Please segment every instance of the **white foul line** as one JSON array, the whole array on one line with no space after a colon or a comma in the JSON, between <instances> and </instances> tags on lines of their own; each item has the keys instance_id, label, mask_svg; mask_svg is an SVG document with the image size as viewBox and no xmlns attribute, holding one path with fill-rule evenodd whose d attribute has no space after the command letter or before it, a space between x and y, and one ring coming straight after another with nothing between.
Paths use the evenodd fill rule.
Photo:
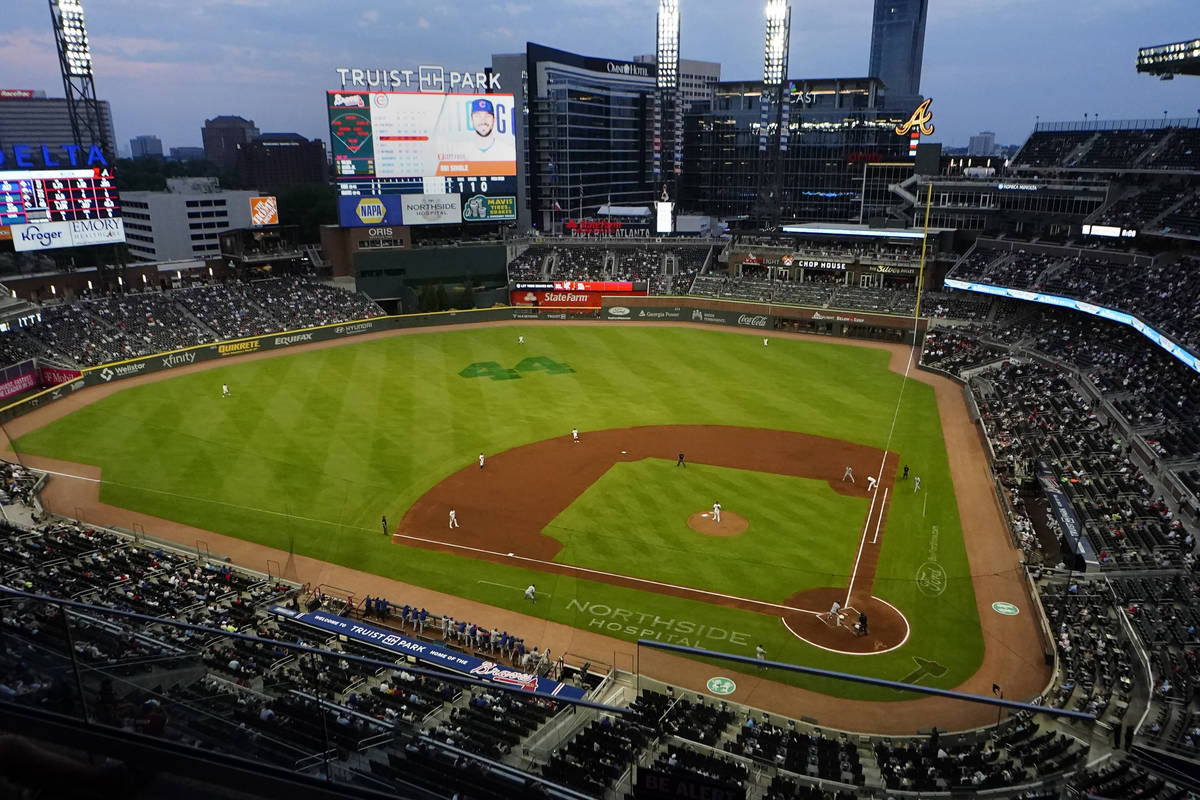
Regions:
<instances>
[{"instance_id":1,"label":"white foul line","mask_svg":"<svg viewBox=\"0 0 1200 800\"><path fill-rule=\"evenodd\" d=\"M887 505L888 488L885 488L884 494L884 498L881 504L881 512L877 519L875 530L872 540L872 544L877 543L878 539L881 522Z\"/></svg>"},{"instance_id":2,"label":"white foul line","mask_svg":"<svg viewBox=\"0 0 1200 800\"><path fill-rule=\"evenodd\" d=\"M684 586L567 564L520 556L459 544L396 533L394 537L497 556L538 564L551 566L557 569L616 578L627 581L677 589L691 593L729 599L793 612L810 613L818 613L810 610L717 592Z\"/></svg>"},{"instance_id":3,"label":"white foul line","mask_svg":"<svg viewBox=\"0 0 1200 800\"><path fill-rule=\"evenodd\" d=\"M477 580L477 583L490 585L512 589L516 591L523 591L521 587L484 580ZM535 591L535 596L541 596L549 598L554 596L550 593Z\"/></svg>"},{"instance_id":4,"label":"white foul line","mask_svg":"<svg viewBox=\"0 0 1200 800\"><path fill-rule=\"evenodd\" d=\"M881 480L891 442L892 441L900 407L901 407L904 390L907 384L913 361L914 345L910 349L901 387L886 441L883 457L876 477L877 482ZM869 525L875 497L873 496L867 519L864 525L860 546L851 575L844 605L848 605L857 575L857 571L866 542L866 535ZM878 531L878 522L877 522L875 539L873 539L872 544L877 543ZM916 329L916 322L914 322L914 332ZM881 518L883 510L881 507Z\"/></svg>"},{"instance_id":5,"label":"white foul line","mask_svg":"<svg viewBox=\"0 0 1200 800\"><path fill-rule=\"evenodd\" d=\"M849 605L850 601L850 597L853 589L857 571L866 542L866 537L876 500L878 496L878 492L872 492L872 496L867 517L865 521L858 551L847 590L846 598L843 605ZM886 460L886 450L884 456Z\"/></svg>"}]
</instances>

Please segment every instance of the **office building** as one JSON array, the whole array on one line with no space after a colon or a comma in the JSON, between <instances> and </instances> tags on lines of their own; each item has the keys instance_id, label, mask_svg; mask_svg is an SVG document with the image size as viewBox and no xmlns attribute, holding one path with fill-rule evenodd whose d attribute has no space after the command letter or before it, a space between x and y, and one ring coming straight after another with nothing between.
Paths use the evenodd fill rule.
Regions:
<instances>
[{"instance_id":1,"label":"office building","mask_svg":"<svg viewBox=\"0 0 1200 800\"><path fill-rule=\"evenodd\" d=\"M868 75L879 78L887 88L887 100L890 108L910 110L921 102L920 84L928 4L929 0L875 0Z\"/></svg>"},{"instance_id":2,"label":"office building","mask_svg":"<svg viewBox=\"0 0 1200 800\"><path fill-rule=\"evenodd\" d=\"M261 133L252 121L238 116L225 115L206 120L202 132L202 140L206 159L224 171L232 171L236 169L240 152Z\"/></svg>"},{"instance_id":3,"label":"office building","mask_svg":"<svg viewBox=\"0 0 1200 800\"><path fill-rule=\"evenodd\" d=\"M0 90L0 149L9 148L15 145L49 145L54 146L75 142L66 98L46 98L45 92L36 90ZM99 107L102 127L106 142L96 142L106 153L117 153L116 142L110 107L107 101L99 101Z\"/></svg>"},{"instance_id":4,"label":"office building","mask_svg":"<svg viewBox=\"0 0 1200 800\"><path fill-rule=\"evenodd\" d=\"M908 117L908 111L887 111L886 91L876 77L790 80L783 84L789 106L787 146L780 154L779 218L783 221L860 221L886 212L888 183L897 183L913 173L915 141L910 135L897 135L894 128ZM734 220L754 216L759 194L759 134L762 81L730 81L717 84L712 107L694 110L685 116L683 171L680 186L680 204L688 211Z\"/></svg>"},{"instance_id":5,"label":"office building","mask_svg":"<svg viewBox=\"0 0 1200 800\"><path fill-rule=\"evenodd\" d=\"M243 185L265 191L305 183L320 183L328 180L328 172L325 145L321 139L309 140L297 133L266 133L243 146L238 157L237 172Z\"/></svg>"},{"instance_id":6,"label":"office building","mask_svg":"<svg viewBox=\"0 0 1200 800\"><path fill-rule=\"evenodd\" d=\"M187 146L182 147L172 147L169 151L171 161L205 161L205 152L203 147Z\"/></svg>"},{"instance_id":7,"label":"office building","mask_svg":"<svg viewBox=\"0 0 1200 800\"><path fill-rule=\"evenodd\" d=\"M217 178L180 178L167 180L168 189L164 192L127 192L122 194L122 209L128 249L133 258L146 261L160 261L199 258L214 258L220 255L219 233L231 229L250 227L250 200L257 192L220 189Z\"/></svg>"},{"instance_id":8,"label":"office building","mask_svg":"<svg viewBox=\"0 0 1200 800\"><path fill-rule=\"evenodd\" d=\"M721 64L717 62L700 61L680 58L679 63L679 87L685 110L689 110L698 103L712 103L713 92L721 77ZM634 62L644 64L656 64L656 57L652 54L634 56Z\"/></svg>"},{"instance_id":9,"label":"office building","mask_svg":"<svg viewBox=\"0 0 1200 800\"><path fill-rule=\"evenodd\" d=\"M130 147L131 157L135 159L140 158L163 158L163 146L161 141L157 136L151 135L141 135L130 139Z\"/></svg>"},{"instance_id":10,"label":"office building","mask_svg":"<svg viewBox=\"0 0 1200 800\"><path fill-rule=\"evenodd\" d=\"M653 64L585 56L530 43L527 47L521 97L527 109L524 141L527 161L526 197L532 225L542 231L560 230L566 220L597 215L601 206L648 206L655 199L653 172L653 122L657 72Z\"/></svg>"},{"instance_id":11,"label":"office building","mask_svg":"<svg viewBox=\"0 0 1200 800\"><path fill-rule=\"evenodd\" d=\"M970 137L968 146L967 155L972 156L991 156L995 151L995 132L984 131Z\"/></svg>"}]
</instances>

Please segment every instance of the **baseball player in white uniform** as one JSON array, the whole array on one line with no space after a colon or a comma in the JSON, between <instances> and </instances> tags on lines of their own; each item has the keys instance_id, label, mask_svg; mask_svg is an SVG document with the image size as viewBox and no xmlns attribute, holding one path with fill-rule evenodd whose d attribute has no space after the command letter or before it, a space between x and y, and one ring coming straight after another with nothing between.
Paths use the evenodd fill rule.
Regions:
<instances>
[{"instance_id":1,"label":"baseball player in white uniform","mask_svg":"<svg viewBox=\"0 0 1200 800\"><path fill-rule=\"evenodd\" d=\"M714 502L712 509L713 513L713 518L715 522L720 523L720 518L721 506L719 502Z\"/></svg>"},{"instance_id":2,"label":"baseball player in white uniform","mask_svg":"<svg viewBox=\"0 0 1200 800\"><path fill-rule=\"evenodd\" d=\"M572 440L574 443L578 443L580 440L579 436L579 432L577 428L573 428L571 432Z\"/></svg>"},{"instance_id":3,"label":"baseball player in white uniform","mask_svg":"<svg viewBox=\"0 0 1200 800\"><path fill-rule=\"evenodd\" d=\"M456 517L456 512L453 508L449 512L449 527L450 529L461 527Z\"/></svg>"},{"instance_id":4,"label":"baseball player in white uniform","mask_svg":"<svg viewBox=\"0 0 1200 800\"><path fill-rule=\"evenodd\" d=\"M840 620L840 614L841 606L839 602L835 600L832 604L828 616L829 620L836 625Z\"/></svg>"},{"instance_id":5,"label":"baseball player in white uniform","mask_svg":"<svg viewBox=\"0 0 1200 800\"><path fill-rule=\"evenodd\" d=\"M856 483L852 470L852 466L846 465L842 480L843 482L847 480L853 483Z\"/></svg>"},{"instance_id":6,"label":"baseball player in white uniform","mask_svg":"<svg viewBox=\"0 0 1200 800\"><path fill-rule=\"evenodd\" d=\"M524 593L524 597L532 603L536 603L536 589L534 584L530 584L526 589Z\"/></svg>"},{"instance_id":7,"label":"baseball player in white uniform","mask_svg":"<svg viewBox=\"0 0 1200 800\"><path fill-rule=\"evenodd\" d=\"M225 398L231 396L229 387L227 383L222 383L222 397Z\"/></svg>"},{"instance_id":8,"label":"baseball player in white uniform","mask_svg":"<svg viewBox=\"0 0 1200 800\"><path fill-rule=\"evenodd\" d=\"M483 453L480 453L478 457L479 468L483 470L485 463L485 457Z\"/></svg>"},{"instance_id":9,"label":"baseball player in white uniform","mask_svg":"<svg viewBox=\"0 0 1200 800\"><path fill-rule=\"evenodd\" d=\"M874 491L878 482L874 476L867 476L867 488L868 492Z\"/></svg>"},{"instance_id":10,"label":"baseball player in white uniform","mask_svg":"<svg viewBox=\"0 0 1200 800\"><path fill-rule=\"evenodd\" d=\"M921 480L919 476L914 476L914 494L920 489Z\"/></svg>"},{"instance_id":11,"label":"baseball player in white uniform","mask_svg":"<svg viewBox=\"0 0 1200 800\"><path fill-rule=\"evenodd\" d=\"M768 346L769 342L769 338L763 338L763 345L764 347Z\"/></svg>"},{"instance_id":12,"label":"baseball player in white uniform","mask_svg":"<svg viewBox=\"0 0 1200 800\"><path fill-rule=\"evenodd\" d=\"M524 339L523 335L519 335L518 338L518 344L524 344Z\"/></svg>"}]
</instances>

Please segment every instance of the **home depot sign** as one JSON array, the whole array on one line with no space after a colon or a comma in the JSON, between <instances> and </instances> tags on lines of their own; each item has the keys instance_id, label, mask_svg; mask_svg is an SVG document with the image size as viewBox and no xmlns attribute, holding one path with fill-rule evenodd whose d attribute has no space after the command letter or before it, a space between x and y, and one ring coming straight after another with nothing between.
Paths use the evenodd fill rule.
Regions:
<instances>
[{"instance_id":1,"label":"home depot sign","mask_svg":"<svg viewBox=\"0 0 1200 800\"><path fill-rule=\"evenodd\" d=\"M250 215L252 225L256 227L279 224L277 201L276 196L250 197Z\"/></svg>"}]
</instances>

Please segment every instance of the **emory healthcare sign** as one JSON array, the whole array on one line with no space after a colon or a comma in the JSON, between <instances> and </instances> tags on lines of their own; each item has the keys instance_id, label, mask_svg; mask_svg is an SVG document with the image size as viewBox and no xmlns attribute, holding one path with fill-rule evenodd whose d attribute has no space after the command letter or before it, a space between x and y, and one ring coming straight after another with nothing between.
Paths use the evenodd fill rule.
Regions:
<instances>
[{"instance_id":1,"label":"emory healthcare sign","mask_svg":"<svg viewBox=\"0 0 1200 800\"><path fill-rule=\"evenodd\" d=\"M14 249L19 252L39 251L60 248L125 242L125 235L122 218L118 217L10 225Z\"/></svg>"}]
</instances>

